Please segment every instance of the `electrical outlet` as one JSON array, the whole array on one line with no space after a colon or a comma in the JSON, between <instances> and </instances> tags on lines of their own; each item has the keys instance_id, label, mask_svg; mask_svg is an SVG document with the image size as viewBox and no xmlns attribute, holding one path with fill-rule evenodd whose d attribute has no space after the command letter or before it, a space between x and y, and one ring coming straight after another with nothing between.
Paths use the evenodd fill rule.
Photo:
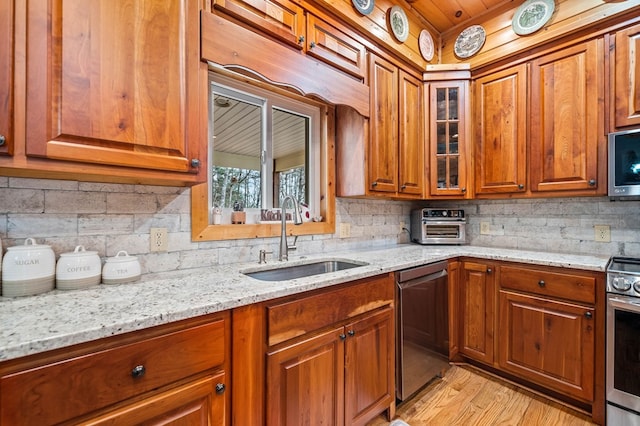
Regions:
<instances>
[{"instance_id":1,"label":"electrical outlet","mask_svg":"<svg viewBox=\"0 0 640 426\"><path fill-rule=\"evenodd\" d=\"M339 233L339 237L342 238L349 238L350 236L350 223L340 223Z\"/></svg>"},{"instance_id":2,"label":"electrical outlet","mask_svg":"<svg viewBox=\"0 0 640 426\"><path fill-rule=\"evenodd\" d=\"M594 226L595 234L595 241L598 242L610 242L611 240L610 226L608 225L596 225Z\"/></svg>"},{"instance_id":3,"label":"electrical outlet","mask_svg":"<svg viewBox=\"0 0 640 426\"><path fill-rule=\"evenodd\" d=\"M168 251L168 235L167 228L150 228L150 252L164 252Z\"/></svg>"},{"instance_id":4,"label":"electrical outlet","mask_svg":"<svg viewBox=\"0 0 640 426\"><path fill-rule=\"evenodd\" d=\"M482 235L486 235L490 234L490 223L488 222L481 222L480 225L480 234Z\"/></svg>"}]
</instances>

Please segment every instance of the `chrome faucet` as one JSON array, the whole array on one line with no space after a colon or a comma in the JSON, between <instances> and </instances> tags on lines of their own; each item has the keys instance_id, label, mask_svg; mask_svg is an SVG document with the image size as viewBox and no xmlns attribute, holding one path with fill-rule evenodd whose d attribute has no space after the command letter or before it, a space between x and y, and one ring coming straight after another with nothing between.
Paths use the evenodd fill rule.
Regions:
<instances>
[{"instance_id":1,"label":"chrome faucet","mask_svg":"<svg viewBox=\"0 0 640 426\"><path fill-rule=\"evenodd\" d=\"M288 260L288 251L296 249L297 236L295 235L294 244L290 246L288 245L286 233L286 213L285 208L287 200L291 201L294 211L293 215L294 225L298 225L302 224L302 217L298 201L293 197L289 195L285 196L280 205L281 209L281 235L280 244L279 261Z\"/></svg>"}]
</instances>

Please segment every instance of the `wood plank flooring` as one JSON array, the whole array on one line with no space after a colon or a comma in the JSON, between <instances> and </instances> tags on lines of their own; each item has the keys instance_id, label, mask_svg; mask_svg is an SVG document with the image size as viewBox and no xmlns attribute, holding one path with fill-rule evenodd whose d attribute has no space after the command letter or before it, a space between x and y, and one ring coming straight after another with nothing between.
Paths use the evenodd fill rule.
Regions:
<instances>
[{"instance_id":1,"label":"wood plank flooring","mask_svg":"<svg viewBox=\"0 0 640 426\"><path fill-rule=\"evenodd\" d=\"M589 426L594 425L585 414L574 411L567 407L484 373L472 367L454 365L442 379L435 380L411 399L397 406L396 419L402 419L411 426L486 426L490 425L529 426ZM368 426L390 425L383 415L368 423Z\"/></svg>"}]
</instances>

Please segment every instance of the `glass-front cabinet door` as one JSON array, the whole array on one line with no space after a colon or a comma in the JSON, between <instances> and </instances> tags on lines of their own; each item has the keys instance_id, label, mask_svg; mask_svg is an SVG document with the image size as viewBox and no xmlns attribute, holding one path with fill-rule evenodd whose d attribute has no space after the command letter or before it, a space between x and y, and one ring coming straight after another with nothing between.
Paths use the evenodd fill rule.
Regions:
<instances>
[{"instance_id":1,"label":"glass-front cabinet door","mask_svg":"<svg viewBox=\"0 0 640 426\"><path fill-rule=\"evenodd\" d=\"M466 129L465 119L468 111L467 99L468 81L429 82L429 115L428 119L430 138L430 195L465 196L467 192L467 186L466 163L468 159L466 155L465 145L468 133Z\"/></svg>"}]
</instances>

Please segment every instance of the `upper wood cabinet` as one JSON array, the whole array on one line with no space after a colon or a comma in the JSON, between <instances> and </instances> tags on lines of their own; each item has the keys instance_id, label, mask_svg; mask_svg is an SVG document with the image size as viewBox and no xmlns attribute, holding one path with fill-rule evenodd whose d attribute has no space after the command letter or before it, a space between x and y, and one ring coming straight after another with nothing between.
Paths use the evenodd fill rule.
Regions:
<instances>
[{"instance_id":1,"label":"upper wood cabinet","mask_svg":"<svg viewBox=\"0 0 640 426\"><path fill-rule=\"evenodd\" d=\"M426 102L429 109L427 116L427 126L429 134L429 175L430 189L427 198L444 196L449 197L466 198L471 196L469 177L470 163L470 154L468 150L468 144L470 140L469 123L470 113L469 80L450 80L448 81L430 81L427 85Z\"/></svg>"},{"instance_id":2,"label":"upper wood cabinet","mask_svg":"<svg viewBox=\"0 0 640 426\"><path fill-rule=\"evenodd\" d=\"M222 11L247 24L254 28L258 28L281 41L299 49L304 47L305 22L304 9L294 2L289 0L212 0L214 9Z\"/></svg>"},{"instance_id":3,"label":"upper wood cabinet","mask_svg":"<svg viewBox=\"0 0 640 426\"><path fill-rule=\"evenodd\" d=\"M531 118L529 135L531 156L530 165L531 190L544 193L557 192L580 191L583 195L606 193L606 137L604 129L604 60L603 39L599 38L540 57L531 62Z\"/></svg>"},{"instance_id":4,"label":"upper wood cabinet","mask_svg":"<svg viewBox=\"0 0 640 426\"><path fill-rule=\"evenodd\" d=\"M528 83L527 64L523 64L476 79L473 83L474 94L475 152L475 194L499 194L525 192L527 183L527 91Z\"/></svg>"},{"instance_id":5,"label":"upper wood cabinet","mask_svg":"<svg viewBox=\"0 0 640 426\"><path fill-rule=\"evenodd\" d=\"M615 106L615 127L618 128L629 126L640 125L640 25L636 25L620 31L615 34L615 59L611 61L614 68L614 84L615 88L614 92L615 96L613 103Z\"/></svg>"},{"instance_id":6,"label":"upper wood cabinet","mask_svg":"<svg viewBox=\"0 0 640 426\"><path fill-rule=\"evenodd\" d=\"M56 2L37 0L26 3L26 156L75 162L182 173L185 181L194 181L202 158L198 158L200 124L199 97L199 3L186 0L104 0L87 3L81 0L63 0ZM113 167L111 173L118 175L120 169Z\"/></svg>"},{"instance_id":7,"label":"upper wood cabinet","mask_svg":"<svg viewBox=\"0 0 640 426\"><path fill-rule=\"evenodd\" d=\"M13 0L8 0L0 3L0 55L3 59L0 66L0 154L11 154L13 145L13 93L14 45L13 41L14 13L14 4Z\"/></svg>"},{"instance_id":8,"label":"upper wood cabinet","mask_svg":"<svg viewBox=\"0 0 640 426\"><path fill-rule=\"evenodd\" d=\"M369 67L371 107L370 134L368 149L368 186L371 193L381 193L400 198L419 198L423 196L425 175L424 160L424 139L422 106L422 83L418 79L403 71L389 61L370 54Z\"/></svg>"},{"instance_id":9,"label":"upper wood cabinet","mask_svg":"<svg viewBox=\"0 0 640 426\"><path fill-rule=\"evenodd\" d=\"M306 53L360 80L364 80L367 68L366 55L366 50L364 45L325 21L308 12L306 18Z\"/></svg>"}]
</instances>

